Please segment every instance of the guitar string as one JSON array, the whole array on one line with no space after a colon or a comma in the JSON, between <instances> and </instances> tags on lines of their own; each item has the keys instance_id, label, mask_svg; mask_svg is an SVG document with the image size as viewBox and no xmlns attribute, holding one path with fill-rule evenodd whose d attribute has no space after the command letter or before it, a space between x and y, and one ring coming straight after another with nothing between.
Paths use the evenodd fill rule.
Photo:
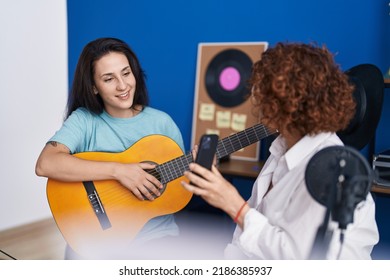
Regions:
<instances>
[{"instance_id":1,"label":"guitar string","mask_svg":"<svg viewBox=\"0 0 390 280\"><path fill-rule=\"evenodd\" d=\"M101 200L106 200L105 198L110 197L108 198L112 201L118 202L122 200L125 201L128 199L128 195L130 195L127 188L123 187L123 186L119 182L114 184L118 184L118 187L122 187L123 188L113 188L112 185L106 187L106 188L102 187L102 184L99 188L99 195ZM168 164L168 166L167 167L162 169L161 171L163 172L162 177L166 178L170 178L170 174L166 171L172 169L172 164L174 160L170 161L163 164ZM191 161L192 163L192 155L190 152L189 154L181 156L181 162L183 162L183 158L187 163L187 167ZM157 176L161 173L155 172L154 172L149 173L155 177L159 177ZM164 184L170 181L165 181L167 182L161 182ZM161 167L161 165L160 165L155 168L157 168Z\"/></svg>"},{"instance_id":2,"label":"guitar string","mask_svg":"<svg viewBox=\"0 0 390 280\"><path fill-rule=\"evenodd\" d=\"M249 145L275 132L267 131L263 125L259 124L256 128L262 128L263 132L258 131L253 127L248 129L249 132L247 134L247 130L245 130L221 140L218 146L217 151L217 157L221 159L221 146L225 151L225 155L229 154L240 149ZM183 156L181 157L160 165L160 170L164 171L164 167L168 167L168 171L177 171L177 168L174 167L176 162L182 162ZM171 177L170 174L166 173L167 182L168 182L175 178L180 177L187 168L184 164L184 169L179 168L179 173L171 173ZM150 174L154 176L158 176L159 174L158 169L157 171L153 170ZM240 140L239 134L247 139L246 143L244 138L244 145ZM224 145L228 140L231 146L230 150ZM169 168L172 164L174 165L173 168ZM236 148L238 143L239 149ZM192 155L191 160L189 163L192 162ZM178 163L176 166L180 167ZM236 140L233 139L235 136ZM260 135L257 134L260 133Z\"/></svg>"},{"instance_id":3,"label":"guitar string","mask_svg":"<svg viewBox=\"0 0 390 280\"><path fill-rule=\"evenodd\" d=\"M237 150L237 142L239 145L239 149L248 145L253 141L253 137L255 137L255 140L259 140L257 137L256 131L252 131L252 133L242 133L241 136L244 135L248 141L248 142L245 143L245 138L244 141L244 145L240 140L240 136L238 135L234 136L236 137L236 140L232 139L232 137L225 139L229 141L230 141L231 145L230 150L224 145L225 141L224 140L220 142L221 146L225 151L225 154L228 154L232 152ZM183 171L181 169L179 174L175 173L173 175L175 176L171 177L168 177L168 181L170 178L174 178L177 176L181 176L181 175ZM231 140L236 141L233 144ZM263 136L264 135L260 135L262 139ZM168 169L170 170L174 170L175 172L175 169ZM217 152L220 154L220 151ZM219 158L221 157L219 154ZM170 164L166 165L169 166L169 165Z\"/></svg>"},{"instance_id":4,"label":"guitar string","mask_svg":"<svg viewBox=\"0 0 390 280\"><path fill-rule=\"evenodd\" d=\"M129 195L131 195L126 188L121 185L119 184L121 183L115 183L119 185L118 186L123 188L124 189L118 188L113 188L111 184L111 186L107 186L107 188L103 188L101 185L99 188L99 195L101 200L106 200L105 198L109 197L110 201L113 201L118 202L122 200L123 201L127 201ZM168 162L164 163L164 165L168 164L168 167L161 170L162 172L166 172L161 176L167 178L171 178L172 174L167 173L167 169L168 171L172 169L172 165L176 159ZM184 166L185 166L183 162L185 161L187 163L187 167L192 161L192 155L190 152L189 154L181 156L181 161L183 165ZM160 173L156 172L151 172L151 174L157 178ZM171 181L167 181L161 183L165 184ZM161 167L161 165L160 165L155 168L157 168ZM176 176L179 177L181 176Z\"/></svg>"},{"instance_id":5,"label":"guitar string","mask_svg":"<svg viewBox=\"0 0 390 280\"><path fill-rule=\"evenodd\" d=\"M274 133L261 124L259 124L233 135L227 137L219 141L216 153L218 159L231 153L258 141ZM161 176L161 182L165 184L173 180L173 179L181 177L184 171L189 169L189 165L193 160L192 154L191 152L159 165L148 173L157 178ZM128 193L126 188L118 192L116 188L109 187L105 191L101 190L100 195L106 195L113 193L116 195L111 195L110 199L123 200L127 200L126 193Z\"/></svg>"}]
</instances>

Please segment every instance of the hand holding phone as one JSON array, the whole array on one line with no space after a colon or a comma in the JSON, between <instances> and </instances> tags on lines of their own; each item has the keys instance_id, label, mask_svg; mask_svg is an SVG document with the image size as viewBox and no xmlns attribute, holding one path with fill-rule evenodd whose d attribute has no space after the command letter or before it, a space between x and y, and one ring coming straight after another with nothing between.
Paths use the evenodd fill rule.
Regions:
<instances>
[{"instance_id":1,"label":"hand holding phone","mask_svg":"<svg viewBox=\"0 0 390 280\"><path fill-rule=\"evenodd\" d=\"M219 137L215 134L205 134L201 137L198 150L195 162L206 168L210 170L213 162L217 147Z\"/></svg>"}]
</instances>

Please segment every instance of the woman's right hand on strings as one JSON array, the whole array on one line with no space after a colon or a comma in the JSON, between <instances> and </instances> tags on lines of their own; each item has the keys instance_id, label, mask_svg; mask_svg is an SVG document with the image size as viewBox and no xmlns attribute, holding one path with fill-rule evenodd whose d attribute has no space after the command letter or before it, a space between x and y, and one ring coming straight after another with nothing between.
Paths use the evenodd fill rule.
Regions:
<instances>
[{"instance_id":1,"label":"woman's right hand on strings","mask_svg":"<svg viewBox=\"0 0 390 280\"><path fill-rule=\"evenodd\" d=\"M151 200L160 195L160 190L164 187L156 178L146 171L155 168L155 165L148 163L139 163L129 164L114 162L105 162L85 160L76 157L70 154L70 150L64 145L56 142L51 142L44 146L36 165L36 174L39 176L56 179L56 180L73 182L114 179L118 181L132 192L138 199L143 200L147 199Z\"/></svg>"},{"instance_id":2,"label":"woman's right hand on strings","mask_svg":"<svg viewBox=\"0 0 390 280\"><path fill-rule=\"evenodd\" d=\"M154 198L161 195L160 191L163 187L162 183L158 180L152 175L146 171L155 168L155 164L145 163L137 163L135 164L118 164L116 171L115 177L121 184L127 188L140 200L145 200L145 198L149 200L154 200Z\"/></svg>"}]
</instances>

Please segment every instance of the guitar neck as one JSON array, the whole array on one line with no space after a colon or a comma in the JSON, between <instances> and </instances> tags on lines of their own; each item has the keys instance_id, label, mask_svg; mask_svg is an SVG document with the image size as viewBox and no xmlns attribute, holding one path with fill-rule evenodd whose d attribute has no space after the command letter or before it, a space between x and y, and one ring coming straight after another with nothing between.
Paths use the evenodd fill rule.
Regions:
<instances>
[{"instance_id":1,"label":"guitar neck","mask_svg":"<svg viewBox=\"0 0 390 280\"><path fill-rule=\"evenodd\" d=\"M271 131L261 124L256 125L251 127L237 133L229 136L219 141L218 144L216 153L217 159L223 158L224 157L241 149L259 141L264 138L270 135L275 133L275 131Z\"/></svg>"},{"instance_id":2,"label":"guitar neck","mask_svg":"<svg viewBox=\"0 0 390 280\"><path fill-rule=\"evenodd\" d=\"M267 137L272 134L276 133L276 131L272 131L261 124L257 124L253 126L235 134L229 136L225 138L218 141L218 144L216 154L217 159L222 158L241 149L259 141L262 139ZM157 166L154 170L150 171L150 175L151 174L161 181L161 183L165 184L169 182L182 176L185 170L189 170L189 164L194 161L191 152L187 154L169 161Z\"/></svg>"}]
</instances>

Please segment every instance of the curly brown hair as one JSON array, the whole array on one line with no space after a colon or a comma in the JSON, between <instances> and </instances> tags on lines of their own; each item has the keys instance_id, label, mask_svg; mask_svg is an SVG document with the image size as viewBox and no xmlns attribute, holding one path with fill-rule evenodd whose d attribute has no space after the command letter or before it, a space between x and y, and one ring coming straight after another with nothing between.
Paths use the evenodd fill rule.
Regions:
<instances>
[{"instance_id":1,"label":"curly brown hair","mask_svg":"<svg viewBox=\"0 0 390 280\"><path fill-rule=\"evenodd\" d=\"M277 129L281 132L286 131L303 136L307 134L312 135L322 132L336 132L347 127L355 112L355 103L353 97L354 86L350 82L348 77L335 62L333 56L326 47L319 47L313 44L287 43L279 43L274 47L266 50L259 61L254 64L250 81L255 112L260 116L260 120L263 124Z\"/></svg>"}]
</instances>

